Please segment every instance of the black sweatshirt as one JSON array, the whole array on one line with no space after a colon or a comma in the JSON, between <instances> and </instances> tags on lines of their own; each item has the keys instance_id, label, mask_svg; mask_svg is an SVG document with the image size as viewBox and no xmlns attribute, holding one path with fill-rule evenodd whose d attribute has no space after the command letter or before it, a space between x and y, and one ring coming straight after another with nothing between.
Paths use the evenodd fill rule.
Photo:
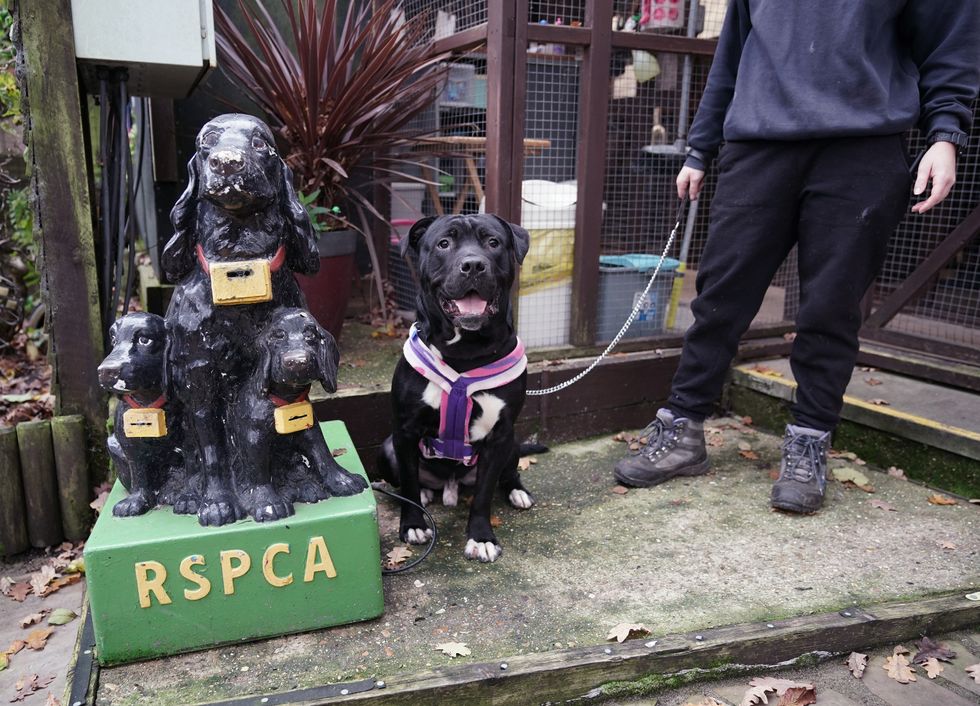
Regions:
<instances>
[{"instance_id":1,"label":"black sweatshirt","mask_svg":"<svg viewBox=\"0 0 980 706\"><path fill-rule=\"evenodd\" d=\"M703 169L724 140L796 140L833 137L898 134L917 124L927 136L937 131L967 133L972 123L972 105L980 80L980 0L731 0L701 102L689 134L689 146L704 155L704 161L691 154L686 165Z\"/></svg>"}]
</instances>

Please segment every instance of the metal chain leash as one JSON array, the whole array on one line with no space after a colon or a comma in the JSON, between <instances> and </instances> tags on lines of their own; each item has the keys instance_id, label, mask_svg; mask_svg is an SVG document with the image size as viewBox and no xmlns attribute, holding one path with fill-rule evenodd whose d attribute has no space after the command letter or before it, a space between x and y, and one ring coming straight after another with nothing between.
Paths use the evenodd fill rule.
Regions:
<instances>
[{"instance_id":1,"label":"metal chain leash","mask_svg":"<svg viewBox=\"0 0 980 706\"><path fill-rule=\"evenodd\" d=\"M526 396L541 396L551 394L562 390L579 381L587 375L608 356L625 334L637 316L644 302L649 291L657 277L664 261L681 226L684 208L687 202L686 198L681 201L677 213L676 222L670 233L663 251L653 273L641 295L639 296L631 312L622 327L603 352L586 368L570 379L549 388L528 390Z\"/></svg>"}]
</instances>

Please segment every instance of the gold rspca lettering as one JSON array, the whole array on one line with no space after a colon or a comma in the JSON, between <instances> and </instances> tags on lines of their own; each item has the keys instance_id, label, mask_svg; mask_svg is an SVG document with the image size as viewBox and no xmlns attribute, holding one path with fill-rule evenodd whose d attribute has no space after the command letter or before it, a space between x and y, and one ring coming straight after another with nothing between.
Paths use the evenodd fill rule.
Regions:
<instances>
[{"instance_id":1,"label":"gold rspca lettering","mask_svg":"<svg viewBox=\"0 0 980 706\"><path fill-rule=\"evenodd\" d=\"M152 593L159 604L164 605L173 603L163 586L167 576L166 568L161 563L154 561L146 561L135 563L136 579L140 608L149 608L151 604L150 594ZM148 573L153 572L152 579Z\"/></svg>"},{"instance_id":2,"label":"gold rspca lettering","mask_svg":"<svg viewBox=\"0 0 980 706\"><path fill-rule=\"evenodd\" d=\"M211 584L210 580L194 571L192 567L205 565L205 561L203 557L199 555L192 555L185 558L180 565L180 575L197 586L195 589L184 589L184 596L186 600L193 601L200 600L208 595L211 589Z\"/></svg>"},{"instance_id":3,"label":"gold rspca lettering","mask_svg":"<svg viewBox=\"0 0 980 706\"><path fill-rule=\"evenodd\" d=\"M337 574L326 544L322 536L316 536L310 538L305 568L304 578L304 582L309 582L313 581L315 573L322 571L329 578L334 578Z\"/></svg>"},{"instance_id":4,"label":"gold rspca lettering","mask_svg":"<svg viewBox=\"0 0 980 706\"><path fill-rule=\"evenodd\" d=\"M224 594L231 595L235 593L234 579L242 576L249 571L251 564L251 558L246 552L242 550L235 549L222 551L220 554ZM233 560L237 560L237 565L232 565Z\"/></svg>"},{"instance_id":5,"label":"gold rspca lettering","mask_svg":"<svg viewBox=\"0 0 980 706\"><path fill-rule=\"evenodd\" d=\"M282 587L293 583L293 574L291 573L283 577L275 575L273 563L276 556L281 553L289 554L289 545L285 543L276 543L269 546L263 555L262 566L262 570L266 581L271 585L275 587Z\"/></svg>"}]
</instances>

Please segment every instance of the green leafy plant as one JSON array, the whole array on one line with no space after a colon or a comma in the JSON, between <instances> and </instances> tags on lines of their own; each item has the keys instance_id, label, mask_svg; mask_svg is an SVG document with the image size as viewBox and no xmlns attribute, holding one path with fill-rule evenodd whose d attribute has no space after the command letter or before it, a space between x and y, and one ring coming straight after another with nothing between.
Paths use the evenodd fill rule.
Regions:
<instances>
[{"instance_id":1,"label":"green leafy plant","mask_svg":"<svg viewBox=\"0 0 980 706\"><path fill-rule=\"evenodd\" d=\"M305 195L301 190L297 192L298 198L305 208L310 218L313 229L318 233L322 233L328 230L333 223L343 219L342 211L338 206L334 206L327 208L323 206L317 205L320 197L320 190L318 189Z\"/></svg>"},{"instance_id":2,"label":"green leafy plant","mask_svg":"<svg viewBox=\"0 0 980 706\"><path fill-rule=\"evenodd\" d=\"M363 188L386 183L392 178L422 182L410 167L421 164L421 156L412 151L426 135L412 126L414 119L433 103L444 81L446 55L433 53L426 39L427 15L406 16L397 0L280 0L284 20L282 29L262 0L237 0L237 13L242 21L237 25L231 14L215 4L219 64L261 108L285 147L285 159L296 176L297 186L315 206L324 231L349 226L367 235L372 217L386 221ZM371 237L366 242L376 273L380 270ZM357 186L350 179L355 170L367 176ZM331 211L335 205L353 215L352 219ZM382 282L375 280L383 306Z\"/></svg>"}]
</instances>

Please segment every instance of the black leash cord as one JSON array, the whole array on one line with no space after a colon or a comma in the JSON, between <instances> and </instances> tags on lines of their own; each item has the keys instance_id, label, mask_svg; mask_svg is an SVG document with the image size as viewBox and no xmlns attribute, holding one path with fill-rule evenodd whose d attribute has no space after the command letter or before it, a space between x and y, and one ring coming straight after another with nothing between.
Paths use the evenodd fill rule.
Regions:
<instances>
[{"instance_id":1,"label":"black leash cord","mask_svg":"<svg viewBox=\"0 0 980 706\"><path fill-rule=\"evenodd\" d=\"M383 488L380 482L371 483L371 489L389 496L399 501L416 507L423 513L431 528L432 534L430 541L422 555L417 559L407 565L394 569L388 569L382 568L382 575L391 575L405 572L414 568L423 562L433 550L437 541L437 527L431 515L424 506Z\"/></svg>"}]
</instances>

